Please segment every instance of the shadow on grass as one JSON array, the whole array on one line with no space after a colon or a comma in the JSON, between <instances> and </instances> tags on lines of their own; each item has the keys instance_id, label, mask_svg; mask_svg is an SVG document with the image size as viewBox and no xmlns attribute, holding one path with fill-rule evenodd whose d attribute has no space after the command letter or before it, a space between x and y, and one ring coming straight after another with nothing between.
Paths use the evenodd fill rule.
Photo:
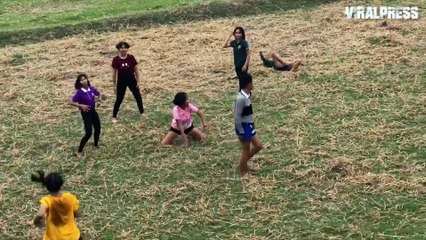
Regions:
<instances>
[{"instance_id":1,"label":"shadow on grass","mask_svg":"<svg viewBox=\"0 0 426 240\"><path fill-rule=\"evenodd\" d=\"M270 13L283 12L300 8L312 8L321 4L339 1L336 0L247 0L231 2L220 0L214 0L206 3L194 4L181 7L170 10L164 10L145 12L138 15L131 15L113 18L80 23L75 25L67 25L18 31L2 32L0 36L0 47L38 42L46 40L57 39L82 33L89 30L100 32L115 31L132 27L139 27L146 28L161 24L168 24L182 22L198 21L202 20L227 17L235 17L253 15L265 13Z\"/></svg>"}]
</instances>

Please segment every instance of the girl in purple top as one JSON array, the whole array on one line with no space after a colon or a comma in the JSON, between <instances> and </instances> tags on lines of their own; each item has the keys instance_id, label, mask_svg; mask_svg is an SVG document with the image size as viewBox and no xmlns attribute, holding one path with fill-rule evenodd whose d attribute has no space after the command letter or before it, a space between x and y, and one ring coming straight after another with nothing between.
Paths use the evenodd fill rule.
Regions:
<instances>
[{"instance_id":1,"label":"girl in purple top","mask_svg":"<svg viewBox=\"0 0 426 240\"><path fill-rule=\"evenodd\" d=\"M205 116L196 106L189 102L187 94L183 92L180 92L175 95L173 102L176 105L173 109L173 118L171 126L168 133L164 138L161 143L163 145L171 145L173 141L177 136L181 135L183 139L185 146L189 143L186 135L189 135L200 141L205 141L206 137L196 128L194 128L191 116L191 113L196 113L201 119L203 126L204 130L207 131L207 128Z\"/></svg>"},{"instance_id":2,"label":"girl in purple top","mask_svg":"<svg viewBox=\"0 0 426 240\"><path fill-rule=\"evenodd\" d=\"M78 150L77 154L80 155L82 154L84 146L90 138L92 134L92 125L94 129L94 145L97 149L101 130L101 126L99 116L95 109L96 99L100 98L100 93L95 87L91 86L86 74L80 74L77 78L75 84L76 94L70 99L70 105L74 106L80 109L81 114L84 122L85 134L81 140Z\"/></svg>"}]
</instances>

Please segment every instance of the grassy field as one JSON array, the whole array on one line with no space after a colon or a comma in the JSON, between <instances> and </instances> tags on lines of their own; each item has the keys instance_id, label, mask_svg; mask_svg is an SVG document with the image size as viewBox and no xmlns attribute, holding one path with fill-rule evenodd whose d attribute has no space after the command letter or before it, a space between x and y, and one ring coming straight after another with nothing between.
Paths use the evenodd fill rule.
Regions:
<instances>
[{"instance_id":1,"label":"grassy field","mask_svg":"<svg viewBox=\"0 0 426 240\"><path fill-rule=\"evenodd\" d=\"M201 0L123 1L72 1L68 0L62 1L45 1L36 0L27 2L7 1L0 6L4 10L0 10L0 47L12 46L63 38L88 32L97 33L121 31L125 31L135 28L143 29L176 23L185 23L209 19L237 17L255 15L262 13L279 12L283 14L287 11L302 8L306 9L313 8L322 4L334 2L338 0L319 0L315 1L305 0L292 1L282 0Z\"/></svg>"},{"instance_id":2,"label":"grassy field","mask_svg":"<svg viewBox=\"0 0 426 240\"><path fill-rule=\"evenodd\" d=\"M184 4L201 2L203 0L145 0L141 1L127 0L83 0L61 0L51 1L39 0L33 1L21 0L17 1L13 0L2 0L0 7L0 32L7 32L51 27L65 25L71 25L91 21L137 14L141 13L148 10L167 9L176 7Z\"/></svg>"},{"instance_id":3,"label":"grassy field","mask_svg":"<svg viewBox=\"0 0 426 240\"><path fill-rule=\"evenodd\" d=\"M415 21L387 21L392 28L379 27L380 21L348 21L342 13L347 1L308 9L291 10L283 14L267 14L249 17L206 21L100 34L91 32L63 39L0 49L0 64L5 67L0 73L0 129L0 239L38 239L43 232L27 223L36 215L39 199L47 192L29 181L29 174L38 169L63 172L66 177L65 189L79 195L82 215L78 223L85 239L426 239L426 173L425 107L426 101L425 17ZM257 128L266 149L250 164L259 170L246 179L240 179L236 171L240 147L233 133L232 110L237 85L232 67L232 51L220 47L235 25L245 26L254 51L251 69L255 83L253 102ZM140 62L143 95L148 117L147 122L139 122L135 103L128 91L120 113L121 123L112 125L110 118L114 97L109 74L109 65L114 53L114 46L118 40L127 40L133 46L131 50ZM188 91L193 102L206 112L210 130L207 144L192 143L190 148L162 149L158 144L167 131L171 118L170 110L172 97L179 90ZM91 81L106 97L99 109L103 126L100 150L95 150L89 143L86 149L88 156L83 159L76 158L73 153L83 133L81 115L65 104L72 93L76 72L88 72ZM298 77L288 77L263 67L257 54L260 50L285 52L288 60L299 58L305 62ZM425 9L423 1L410 1Z\"/></svg>"}]
</instances>

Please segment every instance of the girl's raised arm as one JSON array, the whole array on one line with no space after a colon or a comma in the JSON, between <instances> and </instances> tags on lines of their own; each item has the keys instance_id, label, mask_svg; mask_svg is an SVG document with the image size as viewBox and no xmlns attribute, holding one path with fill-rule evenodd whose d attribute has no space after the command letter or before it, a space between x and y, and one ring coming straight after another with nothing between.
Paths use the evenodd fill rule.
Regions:
<instances>
[{"instance_id":1,"label":"girl's raised arm","mask_svg":"<svg viewBox=\"0 0 426 240\"><path fill-rule=\"evenodd\" d=\"M231 33L231 34L226 41L223 47L223 48L227 48L231 46L230 43L230 41L233 35L233 33Z\"/></svg>"}]
</instances>

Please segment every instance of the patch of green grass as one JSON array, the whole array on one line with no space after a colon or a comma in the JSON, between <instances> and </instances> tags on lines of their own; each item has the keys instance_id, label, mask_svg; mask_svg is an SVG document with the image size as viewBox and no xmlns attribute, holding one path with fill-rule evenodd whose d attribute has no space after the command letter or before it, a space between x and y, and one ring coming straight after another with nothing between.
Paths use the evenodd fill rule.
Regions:
<instances>
[{"instance_id":1,"label":"patch of green grass","mask_svg":"<svg viewBox=\"0 0 426 240\"><path fill-rule=\"evenodd\" d=\"M390 47L399 45L402 44L398 42L388 38L389 37L383 36L379 37L369 37L367 38L367 42L374 46L383 46Z\"/></svg>"},{"instance_id":2,"label":"patch of green grass","mask_svg":"<svg viewBox=\"0 0 426 240\"><path fill-rule=\"evenodd\" d=\"M10 65L15 66L24 64L27 61L28 57L29 56L25 56L21 54L17 54L13 55L11 60L10 61Z\"/></svg>"},{"instance_id":3,"label":"patch of green grass","mask_svg":"<svg viewBox=\"0 0 426 240\"><path fill-rule=\"evenodd\" d=\"M104 1L100 0L82 1L74 1L70 0L62 1L41 1L37 0L29 1L16 1L6 0L2 2L2 14L0 20L1 32L9 32L42 28L47 28L55 26L72 25L85 22L129 15L139 14L151 10L172 8L186 4L199 2L203 0L146 0L142 1L120 0Z\"/></svg>"},{"instance_id":4,"label":"patch of green grass","mask_svg":"<svg viewBox=\"0 0 426 240\"><path fill-rule=\"evenodd\" d=\"M232 111L237 83L234 79L233 85L216 81L209 83L208 88L190 94L191 100L205 109L210 127L207 143L203 144L191 141L191 148L160 148L159 143L168 130L171 121L170 102L175 90L149 93L147 103L148 120L141 124L132 96L127 96L119 115L121 120L117 125L109 122L114 97L107 98L99 110L102 122L101 149L93 149L91 138L85 149L89 155L82 159L76 158L73 153L82 135L82 120L78 111L65 106L68 92L72 90L72 83L46 80L36 72L43 67L27 61L8 69L12 79L4 87L15 94L13 98L2 99L0 113L0 224L0 239L24 239L41 237L41 232L25 224L37 213L38 201L46 192L41 186L30 182L29 174L38 169L63 172L66 178L65 189L76 194L80 200L82 217L77 219L84 239L363 239L425 239L424 174L424 109L423 105L424 70L409 64L401 75L392 74L378 65L373 64L359 77L349 70L343 74L306 75L296 78L281 78L274 72L259 76L255 75L259 68L253 67L256 85L253 95L253 104L258 133L265 147L250 165L258 169L249 179L240 180L236 170L241 146L234 134ZM407 52L407 56L423 61L422 52ZM30 72L23 78L12 74L26 69ZM27 52L22 48L9 48L5 51ZM106 92L111 91L108 83L100 82ZM157 85L171 87L166 80ZM25 59L27 55L23 54L13 58ZM200 121L196 118L195 125L200 127ZM338 52L334 45L329 50ZM323 62L325 67L332 63Z\"/></svg>"},{"instance_id":5,"label":"patch of green grass","mask_svg":"<svg viewBox=\"0 0 426 240\"><path fill-rule=\"evenodd\" d=\"M8 0L4 6L5 13L0 21L1 32L0 37L0 46L29 43L68 36L85 32L89 30L100 32L117 30L130 27L141 27L145 28L154 25L203 20L215 18L245 16L271 12L281 12L301 8L312 8L320 4L338 1L334 0L309 1L267 0L241 1L235 2L219 0L209 1L205 4L203 0L163 0L133 1L129 0L121 1L115 0L106 2L99 0L94 0L89 4L83 1L49 2L34 1L28 5L18 2Z\"/></svg>"}]
</instances>

